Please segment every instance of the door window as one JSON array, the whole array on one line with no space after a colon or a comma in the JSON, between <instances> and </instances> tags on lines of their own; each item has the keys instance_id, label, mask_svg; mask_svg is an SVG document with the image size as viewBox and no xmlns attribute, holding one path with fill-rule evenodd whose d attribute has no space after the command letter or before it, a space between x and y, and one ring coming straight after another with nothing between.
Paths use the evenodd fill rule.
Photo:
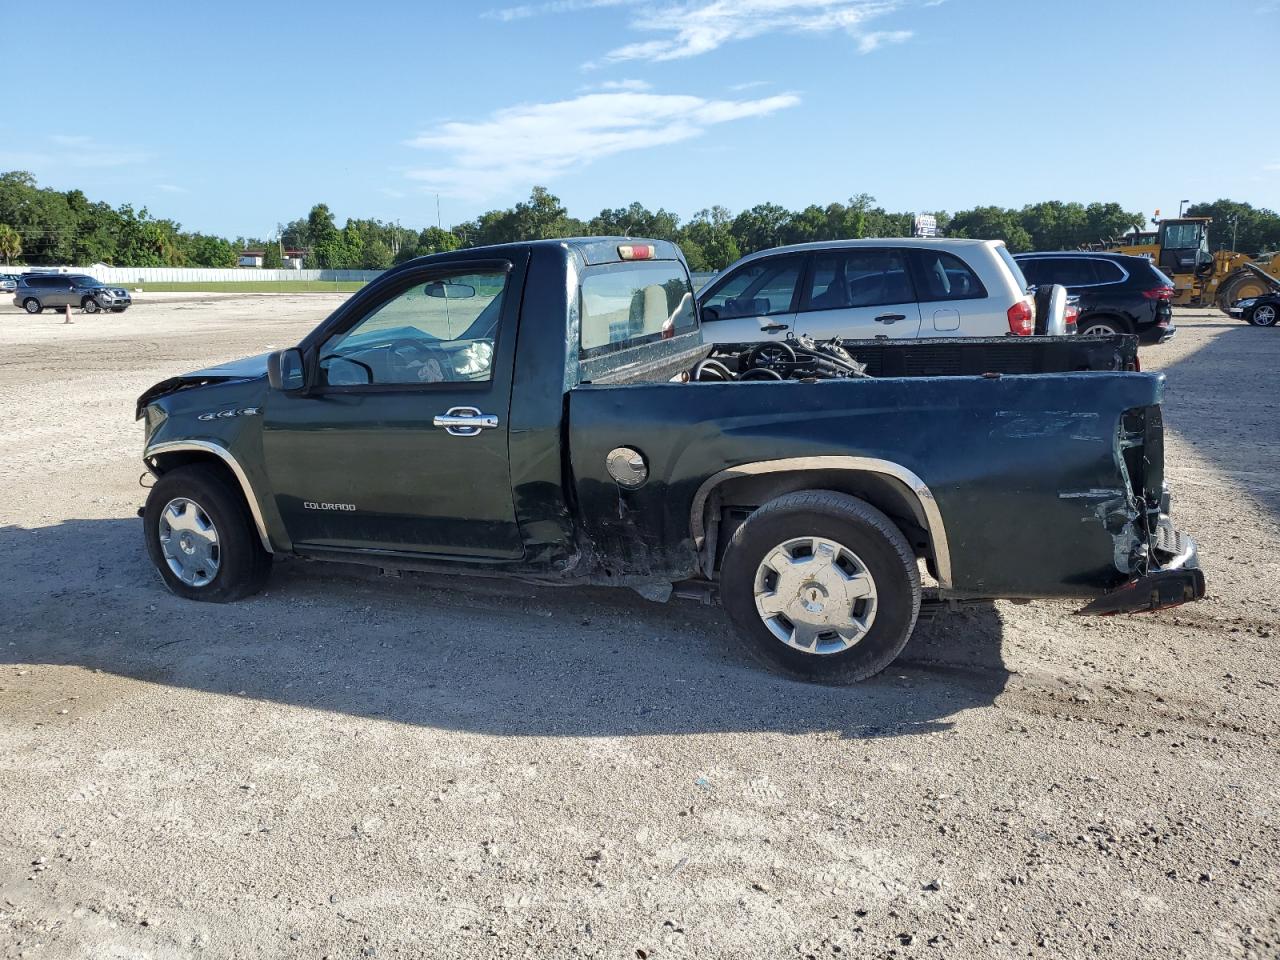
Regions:
<instances>
[{"instance_id":1,"label":"door window","mask_svg":"<svg viewBox=\"0 0 1280 960\"><path fill-rule=\"evenodd\" d=\"M803 262L800 257L770 259L751 263L730 275L702 305L704 312L710 308L713 312L704 314L704 321L709 322L722 319L765 316L790 312L800 277Z\"/></svg>"},{"instance_id":2,"label":"door window","mask_svg":"<svg viewBox=\"0 0 1280 960\"><path fill-rule=\"evenodd\" d=\"M915 293L909 277L903 252L894 250L858 249L844 252L818 255L815 259L814 269L806 291L804 310L844 309L915 302Z\"/></svg>"},{"instance_id":3,"label":"door window","mask_svg":"<svg viewBox=\"0 0 1280 960\"><path fill-rule=\"evenodd\" d=\"M1016 262L1024 276L1028 285L1037 285L1043 282L1042 277L1044 273L1043 261L1038 259L1018 259Z\"/></svg>"},{"instance_id":4,"label":"door window","mask_svg":"<svg viewBox=\"0 0 1280 960\"><path fill-rule=\"evenodd\" d=\"M353 328L328 338L320 352L320 382L333 387L404 385L491 381L492 364L507 277L505 269L490 269L422 279L373 307Z\"/></svg>"},{"instance_id":5,"label":"door window","mask_svg":"<svg viewBox=\"0 0 1280 960\"><path fill-rule=\"evenodd\" d=\"M1093 268L1094 261L1086 258L1066 257L1057 257L1045 260L1040 283L1045 284L1059 284L1070 287L1096 284L1097 278Z\"/></svg>"},{"instance_id":6,"label":"door window","mask_svg":"<svg viewBox=\"0 0 1280 960\"><path fill-rule=\"evenodd\" d=\"M1106 260L1093 260L1092 262L1096 276L1096 283L1107 284L1121 282L1124 278L1124 272L1117 264Z\"/></svg>"},{"instance_id":7,"label":"door window","mask_svg":"<svg viewBox=\"0 0 1280 960\"><path fill-rule=\"evenodd\" d=\"M988 294L980 280L968 265L955 255L939 250L922 249L917 252L922 286L919 292L919 300L929 302L985 298Z\"/></svg>"}]
</instances>

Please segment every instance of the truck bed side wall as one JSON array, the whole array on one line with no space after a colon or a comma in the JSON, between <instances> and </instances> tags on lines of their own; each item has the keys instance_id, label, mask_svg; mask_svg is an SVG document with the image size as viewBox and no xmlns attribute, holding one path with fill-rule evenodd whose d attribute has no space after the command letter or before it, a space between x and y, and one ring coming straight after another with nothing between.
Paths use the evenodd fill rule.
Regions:
<instances>
[{"instance_id":1,"label":"truck bed side wall","mask_svg":"<svg viewBox=\"0 0 1280 960\"><path fill-rule=\"evenodd\" d=\"M622 574L689 576L695 568L689 509L701 483L718 472L742 463L834 454L882 459L900 464L923 479L937 500L949 540L954 594L982 596L1091 596L1128 580L1124 567L1137 536L1127 518L1133 506L1116 445L1121 410L1159 403L1163 377L1131 373L1083 373L1066 375L747 383L583 385L570 392L570 450L583 531L601 555L624 558ZM605 455L619 444L642 450L650 465L650 481L638 491L622 492L605 473Z\"/></svg>"}]
</instances>

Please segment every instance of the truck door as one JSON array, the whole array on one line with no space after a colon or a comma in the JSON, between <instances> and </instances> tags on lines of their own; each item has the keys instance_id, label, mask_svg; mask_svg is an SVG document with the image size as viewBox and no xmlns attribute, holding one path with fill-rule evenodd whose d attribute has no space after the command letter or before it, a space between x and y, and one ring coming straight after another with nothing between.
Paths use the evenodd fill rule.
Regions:
<instances>
[{"instance_id":1,"label":"truck door","mask_svg":"<svg viewBox=\"0 0 1280 960\"><path fill-rule=\"evenodd\" d=\"M517 559L524 553L512 498L507 437L516 328L525 264L488 260L451 263L404 274L394 287L358 296L305 343L310 387L304 395L271 392L263 412L264 457L270 485L291 540L297 548L395 551L464 559Z\"/></svg>"},{"instance_id":2,"label":"truck door","mask_svg":"<svg viewBox=\"0 0 1280 960\"><path fill-rule=\"evenodd\" d=\"M813 266L803 286L798 315L795 320L796 333L817 338L839 337L847 339L914 338L920 333L921 314L904 252L896 249L859 246L817 253L813 256Z\"/></svg>"},{"instance_id":3,"label":"truck door","mask_svg":"<svg viewBox=\"0 0 1280 960\"><path fill-rule=\"evenodd\" d=\"M714 282L706 297L700 299L704 343L749 343L773 339L784 339L791 332L795 316L795 303L805 260L802 255L788 255L748 261Z\"/></svg>"}]
</instances>

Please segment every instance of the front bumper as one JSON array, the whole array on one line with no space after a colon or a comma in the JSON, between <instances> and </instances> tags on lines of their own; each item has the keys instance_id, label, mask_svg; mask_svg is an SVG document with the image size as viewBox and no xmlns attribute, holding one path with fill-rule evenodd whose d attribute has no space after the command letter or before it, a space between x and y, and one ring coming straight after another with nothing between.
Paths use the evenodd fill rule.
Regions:
<instances>
[{"instance_id":1,"label":"front bumper","mask_svg":"<svg viewBox=\"0 0 1280 960\"><path fill-rule=\"evenodd\" d=\"M1206 581L1199 567L1198 548L1193 538L1176 530L1168 517L1162 517L1152 543L1152 563L1145 575L1136 578L1123 586L1092 601L1077 614L1103 616L1125 613L1149 612L1202 599L1206 591Z\"/></svg>"}]
</instances>

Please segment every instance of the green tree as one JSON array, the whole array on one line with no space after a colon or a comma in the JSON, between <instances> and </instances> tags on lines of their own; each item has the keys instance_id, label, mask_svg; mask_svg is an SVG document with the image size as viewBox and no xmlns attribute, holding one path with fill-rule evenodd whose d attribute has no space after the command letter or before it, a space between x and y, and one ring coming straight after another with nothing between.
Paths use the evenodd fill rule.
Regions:
<instances>
[{"instance_id":1,"label":"green tree","mask_svg":"<svg viewBox=\"0 0 1280 960\"><path fill-rule=\"evenodd\" d=\"M227 239L196 233L186 236L186 260L191 266L225 268L236 267L238 260L238 251Z\"/></svg>"},{"instance_id":2,"label":"green tree","mask_svg":"<svg viewBox=\"0 0 1280 960\"><path fill-rule=\"evenodd\" d=\"M0 224L0 256L3 256L6 266L22 255L21 235L14 228L6 224Z\"/></svg>"},{"instance_id":3,"label":"green tree","mask_svg":"<svg viewBox=\"0 0 1280 960\"><path fill-rule=\"evenodd\" d=\"M1212 250L1232 249L1233 229L1235 236L1235 249L1251 256L1257 256L1265 252L1280 250L1280 214L1270 209L1254 207L1247 203L1225 199L1221 199L1208 203L1196 203L1187 208L1185 216L1210 217L1214 220L1209 228L1210 246Z\"/></svg>"},{"instance_id":4,"label":"green tree","mask_svg":"<svg viewBox=\"0 0 1280 960\"><path fill-rule=\"evenodd\" d=\"M387 243L379 237L375 237L363 246L361 268L372 270L384 270L392 266L393 256L391 249Z\"/></svg>"},{"instance_id":5,"label":"green tree","mask_svg":"<svg viewBox=\"0 0 1280 960\"><path fill-rule=\"evenodd\" d=\"M264 246L263 269L279 269L283 268L283 260L278 240L273 239L266 242Z\"/></svg>"},{"instance_id":6,"label":"green tree","mask_svg":"<svg viewBox=\"0 0 1280 960\"><path fill-rule=\"evenodd\" d=\"M781 244L792 215L786 208L774 203L762 203L738 214L732 221L732 233L742 255Z\"/></svg>"},{"instance_id":7,"label":"green tree","mask_svg":"<svg viewBox=\"0 0 1280 960\"><path fill-rule=\"evenodd\" d=\"M1002 239L1010 251L1017 252L1033 249L1031 238L1021 223L1018 211L994 206L986 206L956 213L950 222L948 235L978 239Z\"/></svg>"},{"instance_id":8,"label":"green tree","mask_svg":"<svg viewBox=\"0 0 1280 960\"><path fill-rule=\"evenodd\" d=\"M720 270L737 259L741 254L732 230L732 219L728 210L720 205L698 212L681 231L680 240L682 247L696 245L702 252L705 269Z\"/></svg>"},{"instance_id":9,"label":"green tree","mask_svg":"<svg viewBox=\"0 0 1280 960\"><path fill-rule=\"evenodd\" d=\"M603 210L586 224L585 231L588 236L626 236L665 240L675 240L679 232L679 219L677 215L661 208L656 211L650 211L639 202L633 202L629 206Z\"/></svg>"}]
</instances>

